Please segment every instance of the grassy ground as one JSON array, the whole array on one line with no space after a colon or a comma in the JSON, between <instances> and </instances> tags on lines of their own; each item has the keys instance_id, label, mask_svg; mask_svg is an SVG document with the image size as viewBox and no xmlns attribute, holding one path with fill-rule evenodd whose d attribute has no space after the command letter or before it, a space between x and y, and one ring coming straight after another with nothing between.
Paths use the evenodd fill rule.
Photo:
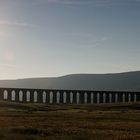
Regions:
<instances>
[{"instance_id":1,"label":"grassy ground","mask_svg":"<svg viewBox=\"0 0 140 140\"><path fill-rule=\"evenodd\" d=\"M86 140L140 140L140 103L134 104L128 104L118 105L120 104L112 105L77 105L52 105L30 104L0 102L0 140Z\"/></svg>"}]
</instances>

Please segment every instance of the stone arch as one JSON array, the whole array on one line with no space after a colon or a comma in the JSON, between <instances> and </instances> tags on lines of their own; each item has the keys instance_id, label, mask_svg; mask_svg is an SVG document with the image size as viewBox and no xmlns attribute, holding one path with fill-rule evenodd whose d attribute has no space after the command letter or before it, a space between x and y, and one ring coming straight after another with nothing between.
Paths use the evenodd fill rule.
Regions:
<instances>
[{"instance_id":1,"label":"stone arch","mask_svg":"<svg viewBox=\"0 0 140 140\"><path fill-rule=\"evenodd\" d=\"M128 97L128 102L131 102L131 94L129 92Z\"/></svg>"},{"instance_id":2,"label":"stone arch","mask_svg":"<svg viewBox=\"0 0 140 140\"><path fill-rule=\"evenodd\" d=\"M94 94L92 92L90 96L91 104L95 103L94 102Z\"/></svg>"},{"instance_id":3,"label":"stone arch","mask_svg":"<svg viewBox=\"0 0 140 140\"><path fill-rule=\"evenodd\" d=\"M51 90L50 95L50 104L54 103L53 102L53 92Z\"/></svg>"},{"instance_id":4,"label":"stone arch","mask_svg":"<svg viewBox=\"0 0 140 140\"><path fill-rule=\"evenodd\" d=\"M118 93L116 93L115 96L115 103L119 102L118 101Z\"/></svg>"},{"instance_id":5,"label":"stone arch","mask_svg":"<svg viewBox=\"0 0 140 140\"><path fill-rule=\"evenodd\" d=\"M3 95L3 99L6 100L8 99L8 91L6 90L4 90Z\"/></svg>"},{"instance_id":6,"label":"stone arch","mask_svg":"<svg viewBox=\"0 0 140 140\"><path fill-rule=\"evenodd\" d=\"M14 89L11 93L11 100L14 101L15 101L16 97L16 93Z\"/></svg>"},{"instance_id":7,"label":"stone arch","mask_svg":"<svg viewBox=\"0 0 140 140\"><path fill-rule=\"evenodd\" d=\"M101 103L100 102L100 93L97 93L97 104Z\"/></svg>"},{"instance_id":8,"label":"stone arch","mask_svg":"<svg viewBox=\"0 0 140 140\"><path fill-rule=\"evenodd\" d=\"M66 101L67 95L67 93L65 91L63 94L63 103L66 103L67 99Z\"/></svg>"},{"instance_id":9,"label":"stone arch","mask_svg":"<svg viewBox=\"0 0 140 140\"><path fill-rule=\"evenodd\" d=\"M109 93L109 103L112 103L112 95L113 94Z\"/></svg>"},{"instance_id":10,"label":"stone arch","mask_svg":"<svg viewBox=\"0 0 140 140\"><path fill-rule=\"evenodd\" d=\"M84 103L87 104L87 93L85 91L84 96Z\"/></svg>"},{"instance_id":11,"label":"stone arch","mask_svg":"<svg viewBox=\"0 0 140 140\"><path fill-rule=\"evenodd\" d=\"M70 102L72 105L73 101L73 92L70 92Z\"/></svg>"},{"instance_id":12,"label":"stone arch","mask_svg":"<svg viewBox=\"0 0 140 140\"><path fill-rule=\"evenodd\" d=\"M37 102L37 95L38 95L37 91L34 91L34 102Z\"/></svg>"},{"instance_id":13,"label":"stone arch","mask_svg":"<svg viewBox=\"0 0 140 140\"><path fill-rule=\"evenodd\" d=\"M103 103L106 103L106 93L103 93Z\"/></svg>"},{"instance_id":14,"label":"stone arch","mask_svg":"<svg viewBox=\"0 0 140 140\"><path fill-rule=\"evenodd\" d=\"M21 89L19 92L19 101L22 102L23 100L23 91Z\"/></svg>"},{"instance_id":15,"label":"stone arch","mask_svg":"<svg viewBox=\"0 0 140 140\"><path fill-rule=\"evenodd\" d=\"M79 97L80 95L78 91L76 94L76 101L78 105L79 103Z\"/></svg>"},{"instance_id":16,"label":"stone arch","mask_svg":"<svg viewBox=\"0 0 140 140\"><path fill-rule=\"evenodd\" d=\"M122 100L124 104L125 102L125 93L122 94Z\"/></svg>"},{"instance_id":17,"label":"stone arch","mask_svg":"<svg viewBox=\"0 0 140 140\"><path fill-rule=\"evenodd\" d=\"M137 102L137 94L135 92L134 97L134 102Z\"/></svg>"},{"instance_id":18,"label":"stone arch","mask_svg":"<svg viewBox=\"0 0 140 140\"><path fill-rule=\"evenodd\" d=\"M58 91L57 90L56 97L57 95L56 100L57 104L61 103L60 102L60 92Z\"/></svg>"},{"instance_id":19,"label":"stone arch","mask_svg":"<svg viewBox=\"0 0 140 140\"><path fill-rule=\"evenodd\" d=\"M47 92L43 91L42 99L43 103L46 103L46 93Z\"/></svg>"},{"instance_id":20,"label":"stone arch","mask_svg":"<svg viewBox=\"0 0 140 140\"><path fill-rule=\"evenodd\" d=\"M29 102L30 102L30 91L27 91L26 94L26 101Z\"/></svg>"}]
</instances>

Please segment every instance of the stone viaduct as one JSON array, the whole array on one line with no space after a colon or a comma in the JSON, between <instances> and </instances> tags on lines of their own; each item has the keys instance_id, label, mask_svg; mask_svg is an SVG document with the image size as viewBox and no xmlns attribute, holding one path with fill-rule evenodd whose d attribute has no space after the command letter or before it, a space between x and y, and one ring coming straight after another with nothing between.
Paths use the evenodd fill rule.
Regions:
<instances>
[{"instance_id":1,"label":"stone viaduct","mask_svg":"<svg viewBox=\"0 0 140 140\"><path fill-rule=\"evenodd\" d=\"M75 90L60 90L42 89L30 89L12 88L0 88L0 100L3 100L17 102L26 102L37 103L56 104L96 104L115 103L136 102L140 101L140 92L129 92L123 91L125 92L117 91L101 91Z\"/></svg>"}]
</instances>

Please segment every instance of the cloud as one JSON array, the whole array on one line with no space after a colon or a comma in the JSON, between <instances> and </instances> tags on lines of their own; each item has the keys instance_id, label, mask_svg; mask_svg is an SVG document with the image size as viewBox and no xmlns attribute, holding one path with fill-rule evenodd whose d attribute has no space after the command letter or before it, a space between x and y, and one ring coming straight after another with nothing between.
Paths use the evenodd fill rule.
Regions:
<instances>
[{"instance_id":1,"label":"cloud","mask_svg":"<svg viewBox=\"0 0 140 140\"><path fill-rule=\"evenodd\" d=\"M55 3L59 4L72 5L88 5L93 4L97 4L101 3L99 4L104 3L106 3L111 0L105 0L107 1L101 0L96 1L98 0L48 0L49 3Z\"/></svg>"},{"instance_id":2,"label":"cloud","mask_svg":"<svg viewBox=\"0 0 140 140\"><path fill-rule=\"evenodd\" d=\"M12 68L16 68L17 66L17 65L6 63L4 64L0 64L0 67Z\"/></svg>"},{"instance_id":3,"label":"cloud","mask_svg":"<svg viewBox=\"0 0 140 140\"><path fill-rule=\"evenodd\" d=\"M75 44L72 46L77 46L79 49L79 47L82 48L88 48L86 47L91 48L102 46L103 46L103 44L108 42L110 39L110 37L104 36L97 36L96 34L92 33L86 33L78 32L80 33L75 32L77 33L71 33L65 34L65 37L68 37L64 39L67 39L67 43L68 42Z\"/></svg>"},{"instance_id":4,"label":"cloud","mask_svg":"<svg viewBox=\"0 0 140 140\"><path fill-rule=\"evenodd\" d=\"M29 24L24 22L10 21L4 20L0 20L0 25L6 26L10 26L23 27L33 27L34 25L33 24Z\"/></svg>"},{"instance_id":5,"label":"cloud","mask_svg":"<svg viewBox=\"0 0 140 140\"><path fill-rule=\"evenodd\" d=\"M60 4L67 5L76 6L80 5L78 6L83 5L83 6L87 5L91 5L97 7L108 7L106 8L113 6L121 5L125 6L126 4L126 7L129 3L131 6L132 2L134 4L139 4L140 2L140 0L128 0L130 1L126 0L47 0L48 3ZM45 0L41 0L42 2Z\"/></svg>"},{"instance_id":6,"label":"cloud","mask_svg":"<svg viewBox=\"0 0 140 140\"><path fill-rule=\"evenodd\" d=\"M51 4L58 4L71 6L70 5L72 6L73 4L73 6L76 5L74 6L87 5L102 6L109 4L113 3L111 2L113 1L113 2L117 0L115 0L35 0L31 2L34 4L38 5L42 4L40 5L44 4L42 5L50 3Z\"/></svg>"},{"instance_id":7,"label":"cloud","mask_svg":"<svg viewBox=\"0 0 140 140\"><path fill-rule=\"evenodd\" d=\"M85 6L99 7L104 8L112 8L121 6L125 7L132 6L140 6L140 0L32 0L32 4L38 6L38 5L40 6L44 5L53 4L62 5L70 7Z\"/></svg>"},{"instance_id":8,"label":"cloud","mask_svg":"<svg viewBox=\"0 0 140 140\"><path fill-rule=\"evenodd\" d=\"M48 0L48 2L53 3L63 4L72 5L78 5L81 4L79 5L86 4L90 4L94 2L88 0L84 1L78 0Z\"/></svg>"},{"instance_id":9,"label":"cloud","mask_svg":"<svg viewBox=\"0 0 140 140\"><path fill-rule=\"evenodd\" d=\"M15 60L15 55L13 51L6 51L3 56L3 58L6 62L7 61L11 62Z\"/></svg>"},{"instance_id":10,"label":"cloud","mask_svg":"<svg viewBox=\"0 0 140 140\"><path fill-rule=\"evenodd\" d=\"M104 37L100 40L105 41L109 39L106 37Z\"/></svg>"}]
</instances>

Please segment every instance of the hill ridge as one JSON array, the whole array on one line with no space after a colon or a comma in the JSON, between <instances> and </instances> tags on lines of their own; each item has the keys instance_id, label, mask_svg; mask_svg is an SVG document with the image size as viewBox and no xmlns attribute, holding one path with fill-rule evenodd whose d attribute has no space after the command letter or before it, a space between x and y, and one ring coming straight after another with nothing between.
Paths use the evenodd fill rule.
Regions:
<instances>
[{"instance_id":1,"label":"hill ridge","mask_svg":"<svg viewBox=\"0 0 140 140\"><path fill-rule=\"evenodd\" d=\"M49 77L29 78L13 80L0 80L0 87L19 88L24 88L51 89L55 89L74 90L101 90L106 91L104 90L111 91L140 91L140 71L134 71L130 72L117 73L97 74L71 74L63 76L57 77Z\"/></svg>"}]
</instances>

